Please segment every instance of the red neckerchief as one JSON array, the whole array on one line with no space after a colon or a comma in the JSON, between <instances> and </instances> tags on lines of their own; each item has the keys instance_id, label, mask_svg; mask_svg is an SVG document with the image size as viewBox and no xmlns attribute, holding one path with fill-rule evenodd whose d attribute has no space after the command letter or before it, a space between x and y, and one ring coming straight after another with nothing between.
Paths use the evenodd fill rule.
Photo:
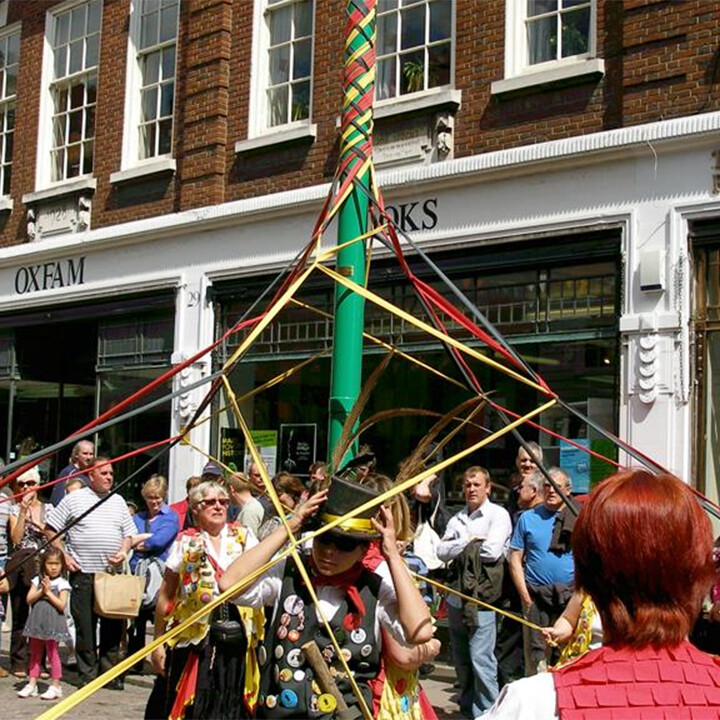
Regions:
<instances>
[{"instance_id":1,"label":"red neckerchief","mask_svg":"<svg viewBox=\"0 0 720 720\"><path fill-rule=\"evenodd\" d=\"M359 561L348 570L342 573L334 575L322 575L318 570L313 558L311 556L310 563L313 573L313 585L317 587L328 586L338 587L345 590L349 603L355 608L356 612L349 612L343 620L343 627L349 631L356 629L360 626L366 611L365 605L357 588L357 583L364 570L363 566Z\"/></svg>"}]
</instances>

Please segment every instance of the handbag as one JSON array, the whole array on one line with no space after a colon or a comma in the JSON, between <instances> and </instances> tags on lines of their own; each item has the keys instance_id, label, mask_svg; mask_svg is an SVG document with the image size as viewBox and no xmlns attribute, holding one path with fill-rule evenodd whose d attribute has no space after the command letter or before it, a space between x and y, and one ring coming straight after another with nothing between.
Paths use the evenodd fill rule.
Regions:
<instances>
[{"instance_id":1,"label":"handbag","mask_svg":"<svg viewBox=\"0 0 720 720\"><path fill-rule=\"evenodd\" d=\"M228 603L223 603L212 612L209 630L209 637L211 645L236 646L244 646L246 643L246 635L244 623L242 621L236 606Z\"/></svg>"},{"instance_id":2,"label":"handbag","mask_svg":"<svg viewBox=\"0 0 720 720\"><path fill-rule=\"evenodd\" d=\"M95 572L94 577L94 612L101 617L115 619L137 618L141 607L145 589L145 578L130 574L128 565L126 560L122 572Z\"/></svg>"},{"instance_id":3,"label":"handbag","mask_svg":"<svg viewBox=\"0 0 720 720\"><path fill-rule=\"evenodd\" d=\"M438 501L429 520L419 524L413 542L413 550L416 555L421 558L429 570L436 570L445 566L444 562L440 560L437 554L437 549L440 542L440 538L436 531L432 527L438 511L439 505Z\"/></svg>"}]
</instances>

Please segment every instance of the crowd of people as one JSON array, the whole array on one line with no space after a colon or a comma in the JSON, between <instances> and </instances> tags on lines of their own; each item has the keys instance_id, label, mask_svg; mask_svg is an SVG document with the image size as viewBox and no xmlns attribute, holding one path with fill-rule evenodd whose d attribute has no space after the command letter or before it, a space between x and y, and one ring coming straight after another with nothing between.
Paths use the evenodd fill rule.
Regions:
<instances>
[{"instance_id":1,"label":"crowd of people","mask_svg":"<svg viewBox=\"0 0 720 720\"><path fill-rule=\"evenodd\" d=\"M311 466L307 481L283 471L271 479L280 509L267 497L265 469L252 462L245 473L226 471L212 461L186 482L186 498L168 506L166 478L152 474L141 488L145 508L135 509L113 490L114 468L110 459L96 456L91 441L78 442L47 503L39 492L40 474L32 467L12 482L14 502L0 501L0 609L11 608L10 671L20 683L19 697L62 698L60 647L66 645L66 664L76 664L76 685L81 687L145 646L149 626L156 639L241 582L236 594L152 652L147 666L138 661L133 672L151 668L156 675L145 718L330 717L345 707L363 707L379 720L436 718L420 682L442 649L436 623L446 615L460 711L467 717L557 719L602 716L585 710L701 706L717 718L720 696L702 688L720 687L720 665L687 641L706 594L719 602L709 521L688 488L675 478L638 471L621 472L600 484L583 503L572 497L572 478L560 468L544 468L541 448L531 441L518 449L515 472L501 502L488 470L475 464L461 473L463 507L448 508L443 478L428 476L408 494L398 494L348 520L344 515L392 490L396 482L377 471L374 454L363 452L332 476L323 462ZM145 591L138 615L129 620L104 617L97 613L94 576L111 568L143 577ZM305 571L289 555L292 548L303 555ZM432 578L432 583L418 582L407 569ZM123 690L122 674L105 687ZM636 661L647 671L620 671Z\"/></svg>"}]
</instances>

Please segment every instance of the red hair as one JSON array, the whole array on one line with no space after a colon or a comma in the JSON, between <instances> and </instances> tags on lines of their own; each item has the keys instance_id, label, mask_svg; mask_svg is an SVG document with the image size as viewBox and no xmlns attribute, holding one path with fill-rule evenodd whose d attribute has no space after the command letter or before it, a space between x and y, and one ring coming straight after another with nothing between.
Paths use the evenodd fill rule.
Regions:
<instances>
[{"instance_id":1,"label":"red hair","mask_svg":"<svg viewBox=\"0 0 720 720\"><path fill-rule=\"evenodd\" d=\"M603 624L604 644L639 647L676 645L686 638L698 616L703 598L712 584L714 577L711 523L689 488L681 480L669 475L654 475L644 469L620 472L597 486L581 510L572 536L576 584L592 597L600 613Z\"/></svg>"}]
</instances>

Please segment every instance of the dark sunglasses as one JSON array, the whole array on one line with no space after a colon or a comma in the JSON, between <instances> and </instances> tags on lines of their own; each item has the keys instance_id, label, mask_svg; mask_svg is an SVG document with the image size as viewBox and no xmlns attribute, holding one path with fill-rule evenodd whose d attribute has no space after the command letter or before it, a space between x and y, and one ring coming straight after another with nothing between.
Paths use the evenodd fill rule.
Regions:
<instances>
[{"instance_id":1,"label":"dark sunglasses","mask_svg":"<svg viewBox=\"0 0 720 720\"><path fill-rule=\"evenodd\" d=\"M227 507L229 504L229 499L225 498L214 498L212 499L205 499L199 502L198 504L203 506L208 507L216 505L220 505L222 507Z\"/></svg>"},{"instance_id":2,"label":"dark sunglasses","mask_svg":"<svg viewBox=\"0 0 720 720\"><path fill-rule=\"evenodd\" d=\"M20 488L34 487L38 485L39 484L35 481L21 481L17 482L17 487Z\"/></svg>"},{"instance_id":3,"label":"dark sunglasses","mask_svg":"<svg viewBox=\"0 0 720 720\"><path fill-rule=\"evenodd\" d=\"M326 547L333 546L340 552L353 552L363 541L351 537L332 534L328 532L326 532L316 537L314 541Z\"/></svg>"}]
</instances>

